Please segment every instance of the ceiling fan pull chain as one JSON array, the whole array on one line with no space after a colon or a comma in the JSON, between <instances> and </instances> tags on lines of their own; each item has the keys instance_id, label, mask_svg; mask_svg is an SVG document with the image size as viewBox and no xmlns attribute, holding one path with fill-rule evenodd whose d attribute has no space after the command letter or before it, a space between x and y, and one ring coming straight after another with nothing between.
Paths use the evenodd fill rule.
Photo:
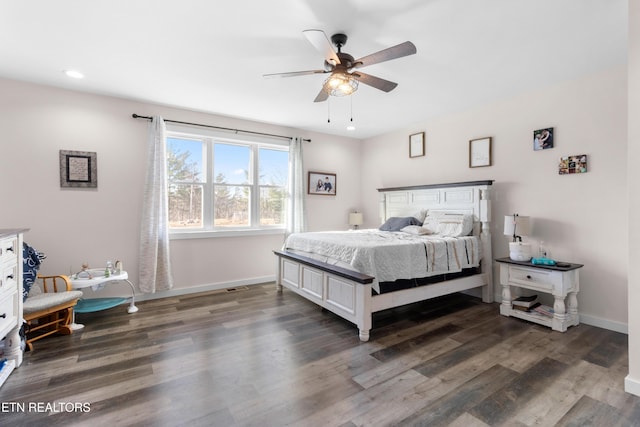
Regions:
<instances>
[{"instance_id":1,"label":"ceiling fan pull chain","mask_svg":"<svg viewBox=\"0 0 640 427\"><path fill-rule=\"evenodd\" d=\"M328 116L327 123L330 123L330 99L328 99L327 102L328 112Z\"/></svg>"},{"instance_id":2,"label":"ceiling fan pull chain","mask_svg":"<svg viewBox=\"0 0 640 427\"><path fill-rule=\"evenodd\" d=\"M351 95L350 98L350 122L353 123L353 95Z\"/></svg>"}]
</instances>

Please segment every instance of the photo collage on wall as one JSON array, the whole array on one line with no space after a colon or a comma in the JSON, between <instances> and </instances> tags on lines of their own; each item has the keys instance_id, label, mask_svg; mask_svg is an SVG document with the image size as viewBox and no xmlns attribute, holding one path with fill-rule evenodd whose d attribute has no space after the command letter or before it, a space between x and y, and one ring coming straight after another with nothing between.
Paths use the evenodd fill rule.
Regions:
<instances>
[{"instance_id":1,"label":"photo collage on wall","mask_svg":"<svg viewBox=\"0 0 640 427\"><path fill-rule=\"evenodd\" d=\"M559 174L562 175L566 174L587 173L587 155L577 155L562 157L559 164Z\"/></svg>"},{"instance_id":2,"label":"photo collage on wall","mask_svg":"<svg viewBox=\"0 0 640 427\"><path fill-rule=\"evenodd\" d=\"M581 154L579 155L574 155L561 157L560 160L558 169L560 175L587 173L587 154ZM554 139L555 135L553 126L548 128L544 128L533 131L533 150L536 151L554 148Z\"/></svg>"}]
</instances>

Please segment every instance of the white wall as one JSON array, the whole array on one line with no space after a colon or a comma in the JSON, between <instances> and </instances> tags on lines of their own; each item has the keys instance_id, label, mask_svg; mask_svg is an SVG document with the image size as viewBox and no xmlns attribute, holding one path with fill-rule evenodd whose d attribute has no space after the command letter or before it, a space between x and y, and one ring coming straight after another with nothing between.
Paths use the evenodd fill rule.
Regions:
<instances>
[{"instance_id":1,"label":"white wall","mask_svg":"<svg viewBox=\"0 0 640 427\"><path fill-rule=\"evenodd\" d=\"M476 109L430 121L361 142L355 140L154 105L33 85L9 80L0 80L0 148L0 197L4 202L0 220L2 227L30 227L25 240L49 255L41 270L45 273L67 273L78 270L82 261L101 267L107 259L121 259L136 283L137 273L137 248L147 128L146 122L132 119L131 114L161 114L167 118L311 138L313 142L305 145L305 169L337 173L337 197L307 196L310 230L347 229L347 213L354 209L364 210L366 226L378 226L377 188L407 185L485 179L495 179L492 232L495 257L507 255L507 239L502 234L502 216L514 212L532 216L534 237L546 241L555 258L586 264L581 273L580 311L584 322L626 331L628 255L627 228L627 70L623 67ZM172 241L172 257L177 289L183 291L253 282L273 278L275 262L270 252L281 245L282 235ZM62 190L59 185L58 150L96 151L98 156L98 190ZM468 139L493 136L493 167L468 169ZM558 176L557 165L560 155L588 154L589 172L581 175ZM532 130L552 126L556 129L556 148L539 152L532 151ZM408 159L408 134L426 130L426 157Z\"/></svg>"},{"instance_id":2,"label":"white wall","mask_svg":"<svg viewBox=\"0 0 640 427\"><path fill-rule=\"evenodd\" d=\"M627 323L627 164L627 100L626 67L620 67L603 73L502 101L473 110L417 124L410 128L369 139L363 143L362 183L365 220L369 226L377 226L377 188L490 179L494 180L492 237L494 257L508 256L508 240L503 234L503 217L514 212L532 217L532 237L545 241L554 258L586 265L580 272L581 290L579 296L580 312L583 322L625 331ZM468 140L489 136L493 138L493 167L468 168ZM587 154L589 171L585 174L560 176L557 170L560 156ZM554 126L556 147L542 151L532 151L532 130ZM408 134L426 130L426 157L408 158Z\"/></svg>"},{"instance_id":3,"label":"white wall","mask_svg":"<svg viewBox=\"0 0 640 427\"><path fill-rule=\"evenodd\" d=\"M79 270L83 261L100 268L108 260L122 260L135 284L138 276L137 250L146 155L147 121L132 119L131 114L151 115L160 114L165 118L284 135L301 136L313 140L304 146L306 169L337 173L338 187L337 197L309 196L309 229L347 228L347 213L358 205L360 190L359 141L275 126L102 96L88 94L0 79L0 198L3 202L0 212L0 227L30 227L25 240L48 256L41 269L44 274L66 274ZM269 280L275 277L275 258L271 252L282 245L283 235L270 235L238 238L215 238L171 241L171 251L176 290L194 290L200 287L218 287ZM59 153L60 149L97 152L98 189L62 189L59 184ZM123 284L121 288L108 290L103 294L126 293L129 289Z\"/></svg>"},{"instance_id":4,"label":"white wall","mask_svg":"<svg viewBox=\"0 0 640 427\"><path fill-rule=\"evenodd\" d=\"M629 1L628 92L629 96L628 105L628 141L629 225L629 264L634 265L640 258L640 224L637 220L640 209L640 170L636 165L635 159L640 158L640 98L640 2L634 1ZM640 309L640 273L638 269L630 268L628 284L629 330L629 374L625 383L625 390L640 396Z\"/></svg>"}]
</instances>

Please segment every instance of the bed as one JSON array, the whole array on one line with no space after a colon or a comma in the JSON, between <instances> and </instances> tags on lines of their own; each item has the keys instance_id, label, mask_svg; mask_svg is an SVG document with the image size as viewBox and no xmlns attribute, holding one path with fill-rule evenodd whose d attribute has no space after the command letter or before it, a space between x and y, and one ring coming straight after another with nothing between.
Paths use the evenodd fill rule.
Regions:
<instances>
[{"instance_id":1,"label":"bed","mask_svg":"<svg viewBox=\"0 0 640 427\"><path fill-rule=\"evenodd\" d=\"M337 232L302 233L290 235L283 248L274 252L278 259L276 284L280 292L284 287L353 323L358 327L360 340L369 341L373 313L388 309L453 293L479 288L484 302L493 302L492 257L490 227L490 191L493 180L379 189L380 222L392 231L364 230ZM419 223L406 222L409 218L416 218Z\"/></svg>"}]
</instances>

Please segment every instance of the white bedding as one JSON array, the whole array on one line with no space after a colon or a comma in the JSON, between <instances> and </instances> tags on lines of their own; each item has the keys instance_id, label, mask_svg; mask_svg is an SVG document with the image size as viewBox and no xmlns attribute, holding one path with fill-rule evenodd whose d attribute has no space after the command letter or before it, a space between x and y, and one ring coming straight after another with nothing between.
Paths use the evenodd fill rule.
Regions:
<instances>
[{"instance_id":1,"label":"white bedding","mask_svg":"<svg viewBox=\"0 0 640 427\"><path fill-rule=\"evenodd\" d=\"M459 272L464 268L477 267L482 256L478 237L474 236L456 237L445 237L437 235L417 235L401 232L382 231L374 229L339 232L320 232L298 233L289 236L284 245L284 249L303 255L307 255L325 262L351 268L356 271L376 277L373 286L379 292L378 283L406 279L421 278L440 274Z\"/></svg>"}]
</instances>

